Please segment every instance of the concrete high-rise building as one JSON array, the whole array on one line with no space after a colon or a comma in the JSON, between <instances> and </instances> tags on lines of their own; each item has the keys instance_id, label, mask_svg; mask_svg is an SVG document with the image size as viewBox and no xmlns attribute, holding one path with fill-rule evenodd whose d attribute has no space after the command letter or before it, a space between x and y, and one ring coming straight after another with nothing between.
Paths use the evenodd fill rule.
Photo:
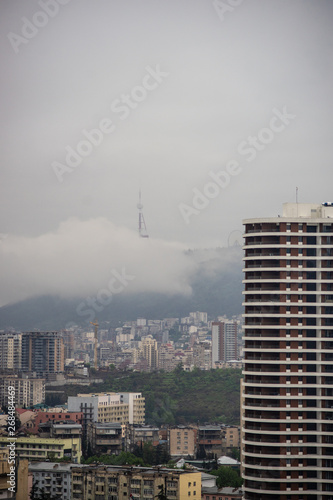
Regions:
<instances>
[{"instance_id":1,"label":"concrete high-rise building","mask_svg":"<svg viewBox=\"0 0 333 500\"><path fill-rule=\"evenodd\" d=\"M244 380L242 387L242 465L244 480L244 500L296 500L333 499L333 267L333 204L284 204L282 217L245 220L245 287Z\"/></svg>"},{"instance_id":2,"label":"concrete high-rise building","mask_svg":"<svg viewBox=\"0 0 333 500\"><path fill-rule=\"evenodd\" d=\"M237 336L237 322L233 321L220 321L212 323L212 366L213 368L216 361L225 361L234 360L238 358Z\"/></svg>"},{"instance_id":3,"label":"concrete high-rise building","mask_svg":"<svg viewBox=\"0 0 333 500\"><path fill-rule=\"evenodd\" d=\"M58 332L27 332L22 334L22 371L36 372L38 376L46 376L44 375L59 373L64 371L64 345L62 335Z\"/></svg>"},{"instance_id":4,"label":"concrete high-rise building","mask_svg":"<svg viewBox=\"0 0 333 500\"><path fill-rule=\"evenodd\" d=\"M75 345L75 337L74 332L65 330L61 332L61 335L63 339L64 349L64 359L72 358L74 357Z\"/></svg>"},{"instance_id":5,"label":"concrete high-rise building","mask_svg":"<svg viewBox=\"0 0 333 500\"><path fill-rule=\"evenodd\" d=\"M0 406L8 406L8 396L13 389L15 390L15 405L18 407L30 407L39 404L44 403L45 399L45 379L28 377L22 378L15 376L2 376L0 379Z\"/></svg>"},{"instance_id":6,"label":"concrete high-rise building","mask_svg":"<svg viewBox=\"0 0 333 500\"><path fill-rule=\"evenodd\" d=\"M148 368L151 371L158 369L158 345L156 340L151 336L147 336L142 338L141 345L143 357L147 362Z\"/></svg>"},{"instance_id":7,"label":"concrete high-rise building","mask_svg":"<svg viewBox=\"0 0 333 500\"><path fill-rule=\"evenodd\" d=\"M145 399L141 393L101 393L97 394L78 394L78 396L68 396L68 410L72 412L82 412L83 416L82 423L84 435L86 433L89 423L97 422L106 423L110 422L124 424L130 423L133 424L144 424L145 420Z\"/></svg>"},{"instance_id":8,"label":"concrete high-rise building","mask_svg":"<svg viewBox=\"0 0 333 500\"><path fill-rule=\"evenodd\" d=\"M16 371L21 369L21 363L22 341L22 335L18 333L0 333L0 370L11 371Z\"/></svg>"}]
</instances>

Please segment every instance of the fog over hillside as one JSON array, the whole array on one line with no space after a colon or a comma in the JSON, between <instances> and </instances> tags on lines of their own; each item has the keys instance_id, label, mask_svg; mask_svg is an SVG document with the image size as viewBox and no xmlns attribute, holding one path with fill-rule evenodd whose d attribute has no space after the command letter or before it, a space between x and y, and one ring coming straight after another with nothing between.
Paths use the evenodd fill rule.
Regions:
<instances>
[{"instance_id":1,"label":"fog over hillside","mask_svg":"<svg viewBox=\"0 0 333 500\"><path fill-rule=\"evenodd\" d=\"M85 286L80 290L80 283L84 282L82 276L76 284L69 282L75 277L79 277L78 268L71 274L69 269L55 280L58 285L68 280L68 287L63 294L60 289L56 291L55 283L49 283L40 276L40 284L45 283L40 289L35 285L29 298L0 307L0 328L4 329L12 327L18 329L59 329L74 324L85 325L97 318L99 322L108 321L112 327L125 320L133 320L139 317L154 318L186 316L190 311L199 310L206 311L211 318L225 314L230 317L241 313L242 291L242 252L240 246L202 250L186 250L173 247L167 248L160 243L138 240L135 249L145 244L148 249L147 253L142 252L143 262L136 261L137 269L136 273L130 274L133 267L119 266L110 269L105 262L100 262L100 277L104 277L102 271L104 265L106 279L100 281L101 288L95 275L91 283L88 283L89 267L85 276ZM149 259L153 257L154 251L160 251L158 270L154 261L149 268ZM82 264L84 248L77 258ZM57 268L48 271L56 277ZM33 274L31 270L30 275L32 282ZM144 269L148 270L145 277Z\"/></svg>"}]
</instances>

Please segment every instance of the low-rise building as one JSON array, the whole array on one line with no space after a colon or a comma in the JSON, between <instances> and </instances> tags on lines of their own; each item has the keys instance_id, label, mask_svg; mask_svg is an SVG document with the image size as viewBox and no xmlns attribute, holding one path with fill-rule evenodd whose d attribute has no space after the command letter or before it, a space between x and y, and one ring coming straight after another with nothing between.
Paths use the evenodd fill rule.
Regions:
<instances>
[{"instance_id":1,"label":"low-rise building","mask_svg":"<svg viewBox=\"0 0 333 500\"><path fill-rule=\"evenodd\" d=\"M169 453L171 457L182 456L187 456L194 457L196 450L196 429L190 427L180 426L175 427L168 428L168 433Z\"/></svg>"},{"instance_id":2,"label":"low-rise building","mask_svg":"<svg viewBox=\"0 0 333 500\"><path fill-rule=\"evenodd\" d=\"M29 465L29 473L32 474L32 480L36 493L45 494L44 498L48 497L57 498L61 498L61 500L71 500L71 492L72 470L80 465L72 464L45 462L37 462Z\"/></svg>"},{"instance_id":3,"label":"low-rise building","mask_svg":"<svg viewBox=\"0 0 333 500\"><path fill-rule=\"evenodd\" d=\"M35 429L38 430L40 424L44 424L48 422L59 422L70 421L82 425L82 420L83 416L82 412L70 412L66 410L60 408L56 411L38 411L35 420Z\"/></svg>"},{"instance_id":4,"label":"low-rise building","mask_svg":"<svg viewBox=\"0 0 333 500\"><path fill-rule=\"evenodd\" d=\"M223 437L222 433L221 426L215 425L204 425L198 427L197 444L197 450L198 458L211 458L215 455L220 456L222 452L223 446Z\"/></svg>"},{"instance_id":5,"label":"low-rise building","mask_svg":"<svg viewBox=\"0 0 333 500\"><path fill-rule=\"evenodd\" d=\"M87 432L88 445L89 449L93 455L112 454L118 455L123 449L123 442L122 433L123 435L122 425L117 423L111 423L89 422Z\"/></svg>"},{"instance_id":6,"label":"low-rise building","mask_svg":"<svg viewBox=\"0 0 333 500\"><path fill-rule=\"evenodd\" d=\"M41 461L54 458L64 458L66 457L74 463L80 463L82 454L81 447L81 437L62 439L34 437L30 436L31 437L18 437L15 441L15 451L18 458L26 458L30 461L36 460ZM8 436L0 436L0 447L5 447L8 443Z\"/></svg>"},{"instance_id":7,"label":"low-rise building","mask_svg":"<svg viewBox=\"0 0 333 500\"><path fill-rule=\"evenodd\" d=\"M145 443L150 442L153 446L157 446L160 442L159 434L160 428L147 425L148 426L129 425L128 427L127 438L131 452L135 446L141 446Z\"/></svg>"},{"instance_id":8,"label":"low-rise building","mask_svg":"<svg viewBox=\"0 0 333 500\"><path fill-rule=\"evenodd\" d=\"M0 499L7 499L14 498L17 500L27 500L28 484L28 460L24 459L16 460L14 464L12 464L12 456L9 456L9 448L7 447L8 441L7 441L6 445L2 444L0 446L5 446L0 448ZM14 470L14 474L10 473ZM9 488L14 488L10 490Z\"/></svg>"},{"instance_id":9,"label":"low-rise building","mask_svg":"<svg viewBox=\"0 0 333 500\"><path fill-rule=\"evenodd\" d=\"M56 439L81 438L82 434L82 426L74 422L68 421L58 422L51 423L50 433L50 437Z\"/></svg>"},{"instance_id":10,"label":"low-rise building","mask_svg":"<svg viewBox=\"0 0 333 500\"><path fill-rule=\"evenodd\" d=\"M167 469L160 467L150 468L123 466L86 466L82 468L78 467L72 470L72 499L88 500L98 500L102 498L108 498L108 500L128 500L129 498L136 499L154 500L161 491L160 487L163 487L166 497L171 500L187 500L190 498L193 500L201 500L201 473L184 470Z\"/></svg>"},{"instance_id":11,"label":"low-rise building","mask_svg":"<svg viewBox=\"0 0 333 500\"><path fill-rule=\"evenodd\" d=\"M223 437L223 453L227 453L225 454L231 453L234 448L240 449L240 427L234 426L226 426L222 429Z\"/></svg>"}]
</instances>

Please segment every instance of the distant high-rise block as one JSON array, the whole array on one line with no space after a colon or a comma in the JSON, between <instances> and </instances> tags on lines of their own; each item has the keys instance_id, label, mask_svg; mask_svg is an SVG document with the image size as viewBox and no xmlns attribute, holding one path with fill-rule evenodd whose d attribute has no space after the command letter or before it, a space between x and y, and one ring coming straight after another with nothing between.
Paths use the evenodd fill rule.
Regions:
<instances>
[{"instance_id":1,"label":"distant high-rise block","mask_svg":"<svg viewBox=\"0 0 333 500\"><path fill-rule=\"evenodd\" d=\"M30 407L39 404L44 403L45 399L45 379L37 378L21 378L14 375L8 375L0 377L0 406L8 406L9 400L9 395L14 389L15 393L15 405L18 407Z\"/></svg>"},{"instance_id":2,"label":"distant high-rise block","mask_svg":"<svg viewBox=\"0 0 333 500\"><path fill-rule=\"evenodd\" d=\"M220 361L225 361L234 360L238 358L237 338L237 322L233 321L221 321L217 322L212 322L212 367L214 367L215 362Z\"/></svg>"},{"instance_id":3,"label":"distant high-rise block","mask_svg":"<svg viewBox=\"0 0 333 500\"><path fill-rule=\"evenodd\" d=\"M22 340L22 335L18 333L0 333L0 369L7 371L16 371L21 369L21 362Z\"/></svg>"},{"instance_id":4,"label":"distant high-rise block","mask_svg":"<svg viewBox=\"0 0 333 500\"><path fill-rule=\"evenodd\" d=\"M333 217L333 208L331 204L316 205L315 204L284 204L282 217L245 220L245 291L244 377L242 387L242 465L244 480L244 500L296 500L333 499Z\"/></svg>"},{"instance_id":5,"label":"distant high-rise block","mask_svg":"<svg viewBox=\"0 0 333 500\"><path fill-rule=\"evenodd\" d=\"M64 348L63 339L59 332L27 332L22 334L22 371L36 372L40 377L49 374L59 373L64 371Z\"/></svg>"},{"instance_id":6,"label":"distant high-rise block","mask_svg":"<svg viewBox=\"0 0 333 500\"><path fill-rule=\"evenodd\" d=\"M152 336L142 337L141 345L143 358L147 361L147 364L150 371L152 371L158 369L158 347L156 339L155 340Z\"/></svg>"}]
</instances>

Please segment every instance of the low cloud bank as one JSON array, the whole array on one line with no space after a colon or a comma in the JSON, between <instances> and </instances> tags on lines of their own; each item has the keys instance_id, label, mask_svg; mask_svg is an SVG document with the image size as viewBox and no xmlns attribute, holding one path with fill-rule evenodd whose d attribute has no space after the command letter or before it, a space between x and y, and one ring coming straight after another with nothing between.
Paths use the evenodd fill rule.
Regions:
<instances>
[{"instance_id":1,"label":"low cloud bank","mask_svg":"<svg viewBox=\"0 0 333 500\"><path fill-rule=\"evenodd\" d=\"M1 269L0 306L36 296L45 295L58 295L63 298L86 297L97 294L118 293L152 292L171 294L191 294L190 280L197 268L197 263L185 254L186 247L177 243L154 239L140 239L137 233L126 228L117 226L105 218L97 218L83 221L73 217L61 223L57 230L35 237L22 237L9 234L0 241Z\"/></svg>"}]
</instances>

